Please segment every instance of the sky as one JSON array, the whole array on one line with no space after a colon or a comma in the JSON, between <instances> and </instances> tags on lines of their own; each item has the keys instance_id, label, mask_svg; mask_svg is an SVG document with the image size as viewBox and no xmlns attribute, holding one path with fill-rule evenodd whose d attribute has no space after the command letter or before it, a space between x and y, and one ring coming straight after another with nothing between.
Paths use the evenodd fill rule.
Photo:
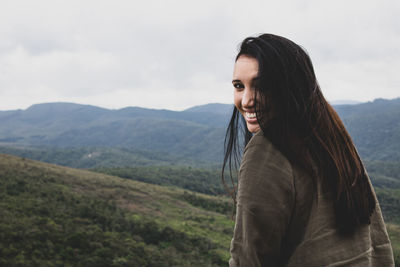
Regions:
<instances>
[{"instance_id":1,"label":"sky","mask_svg":"<svg viewBox=\"0 0 400 267\"><path fill-rule=\"evenodd\" d=\"M317 77L326 98L330 101L345 100L370 101L376 98L400 98L400 0L290 0L269 1L203 0L148 0L144 1L102 0L34 0L0 0L0 110L25 109L34 104L49 102L69 102L93 105L113 109L134 106L162 109L181 110L197 105L209 103L233 103L233 88L231 83L234 60L240 43L244 38L264 33L271 33L287 37L306 49L312 59Z\"/></svg>"}]
</instances>

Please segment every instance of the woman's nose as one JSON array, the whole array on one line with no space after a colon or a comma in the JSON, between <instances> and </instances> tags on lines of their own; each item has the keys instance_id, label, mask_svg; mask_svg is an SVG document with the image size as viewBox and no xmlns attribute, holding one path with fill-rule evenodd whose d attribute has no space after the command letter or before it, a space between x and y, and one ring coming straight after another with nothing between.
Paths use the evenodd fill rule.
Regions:
<instances>
[{"instance_id":1,"label":"woman's nose","mask_svg":"<svg viewBox=\"0 0 400 267\"><path fill-rule=\"evenodd\" d=\"M242 102L242 106L245 107L250 108L254 106L254 90L249 88L245 88L244 93L243 91Z\"/></svg>"}]
</instances>

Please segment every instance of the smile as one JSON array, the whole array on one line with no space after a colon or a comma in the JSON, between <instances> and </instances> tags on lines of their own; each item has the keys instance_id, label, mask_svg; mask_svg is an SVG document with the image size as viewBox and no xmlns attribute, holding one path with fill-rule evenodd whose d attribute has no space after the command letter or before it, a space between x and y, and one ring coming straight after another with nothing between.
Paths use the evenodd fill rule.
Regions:
<instances>
[{"instance_id":1,"label":"smile","mask_svg":"<svg viewBox=\"0 0 400 267\"><path fill-rule=\"evenodd\" d=\"M253 113L245 112L245 115L246 117L251 119L252 118L256 118L256 113Z\"/></svg>"}]
</instances>

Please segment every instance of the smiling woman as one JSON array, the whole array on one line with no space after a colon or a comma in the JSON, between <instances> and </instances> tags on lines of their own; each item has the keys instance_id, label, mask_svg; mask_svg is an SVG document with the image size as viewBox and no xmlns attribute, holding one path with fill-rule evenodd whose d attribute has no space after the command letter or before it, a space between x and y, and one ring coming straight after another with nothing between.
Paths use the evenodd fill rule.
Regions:
<instances>
[{"instance_id":1,"label":"smiling woman","mask_svg":"<svg viewBox=\"0 0 400 267\"><path fill-rule=\"evenodd\" d=\"M222 172L223 181L225 166L236 166L243 150L236 190L232 195L237 206L235 228L231 246L230 266L394 266L392 249L376 196L362 162L352 141L339 117L323 96L316 79L310 58L302 48L288 39L270 34L264 34L258 37L249 37L242 42L234 67L233 81L235 106L226 136L225 145L226 150ZM244 150L237 140L244 137Z\"/></svg>"},{"instance_id":2,"label":"smiling woman","mask_svg":"<svg viewBox=\"0 0 400 267\"><path fill-rule=\"evenodd\" d=\"M239 57L235 65L234 72L234 78L232 82L235 89L234 94L234 103L238 111L242 114L245 119L247 125L247 129L252 133L254 133L258 131L260 127L257 120L256 115L254 108L254 104L255 91L254 86L256 85L258 74L258 64L257 60L253 58L248 56L243 55Z\"/></svg>"}]
</instances>

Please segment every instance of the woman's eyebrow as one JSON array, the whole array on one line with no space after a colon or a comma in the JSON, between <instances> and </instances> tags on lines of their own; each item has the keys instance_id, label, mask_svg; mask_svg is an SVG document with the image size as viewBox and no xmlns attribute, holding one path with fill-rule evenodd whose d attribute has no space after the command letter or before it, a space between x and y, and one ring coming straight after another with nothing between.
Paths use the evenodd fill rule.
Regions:
<instances>
[{"instance_id":1,"label":"woman's eyebrow","mask_svg":"<svg viewBox=\"0 0 400 267\"><path fill-rule=\"evenodd\" d=\"M237 79L233 80L232 79L232 83L242 82L240 81L242 80Z\"/></svg>"}]
</instances>

